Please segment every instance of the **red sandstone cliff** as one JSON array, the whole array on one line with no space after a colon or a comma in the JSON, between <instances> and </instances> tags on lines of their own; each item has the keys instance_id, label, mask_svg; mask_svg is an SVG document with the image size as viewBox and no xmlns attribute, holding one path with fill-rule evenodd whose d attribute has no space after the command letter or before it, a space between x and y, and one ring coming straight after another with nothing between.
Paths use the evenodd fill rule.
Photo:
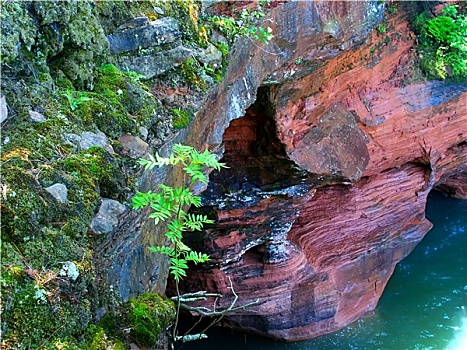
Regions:
<instances>
[{"instance_id":1,"label":"red sandstone cliff","mask_svg":"<svg viewBox=\"0 0 467 350\"><path fill-rule=\"evenodd\" d=\"M182 287L186 290L202 290L217 291L229 295L227 275L231 277L236 291L244 303L259 299L260 303L227 318L230 325L280 339L299 340L334 331L375 308L379 298L397 263L407 255L432 227L424 214L427 194L434 188L440 188L461 198L467 198L467 87L465 83L453 84L417 79L415 37L408 24L404 5L386 21L387 33L373 31L362 45L354 45L358 41L346 22L351 15L362 14L361 3L318 2L296 8L300 16L313 18L320 23L319 28L297 27L296 53L267 73L260 65L272 66L270 55L254 53L248 70L257 72L252 76L263 83L253 104L242 117L219 118L214 122L200 111L201 130L214 145L222 134L224 160L231 168L212 175L210 185L204 195L205 210L214 212L218 222L202 238L192 238L192 244L212 255L212 264L193 271ZM275 23L281 23L281 11L275 11ZM329 45L329 35L342 46ZM275 43L280 47L285 39L278 36ZM230 83L239 81L233 72ZM307 30L316 33L306 36Z\"/></svg>"}]
</instances>

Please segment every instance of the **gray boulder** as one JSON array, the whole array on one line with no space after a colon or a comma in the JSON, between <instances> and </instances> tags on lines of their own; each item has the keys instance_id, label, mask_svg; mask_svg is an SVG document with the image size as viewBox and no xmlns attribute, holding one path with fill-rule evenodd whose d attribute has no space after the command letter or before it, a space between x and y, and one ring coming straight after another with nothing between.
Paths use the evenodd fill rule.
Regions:
<instances>
[{"instance_id":1,"label":"gray boulder","mask_svg":"<svg viewBox=\"0 0 467 350\"><path fill-rule=\"evenodd\" d=\"M107 136L102 132L100 131L95 132L97 133L91 132L84 132L81 134L81 138L79 142L81 149L86 150L94 146L98 146L104 148L111 153L114 153L114 151L108 140Z\"/></svg>"},{"instance_id":2,"label":"gray boulder","mask_svg":"<svg viewBox=\"0 0 467 350\"><path fill-rule=\"evenodd\" d=\"M191 50L182 46L178 46L173 49L146 56L132 57L121 60L117 63L117 67L122 70L128 69L137 73L144 75L146 79L148 79L164 73L169 70L179 65L189 58L192 54Z\"/></svg>"},{"instance_id":3,"label":"gray boulder","mask_svg":"<svg viewBox=\"0 0 467 350\"><path fill-rule=\"evenodd\" d=\"M50 186L44 189L48 192L60 203L67 203L68 201L67 197L68 193L67 188L66 186L60 183L56 183L56 184Z\"/></svg>"},{"instance_id":4,"label":"gray boulder","mask_svg":"<svg viewBox=\"0 0 467 350\"><path fill-rule=\"evenodd\" d=\"M93 219L90 226L91 231L97 234L106 234L111 233L115 230L118 225L119 221L119 216L123 214L127 210L126 206L115 200L107 199L103 198L101 205L97 214Z\"/></svg>"},{"instance_id":5,"label":"gray boulder","mask_svg":"<svg viewBox=\"0 0 467 350\"><path fill-rule=\"evenodd\" d=\"M174 18L166 17L154 21L150 21L144 17L136 18L119 27L120 31L110 35L107 37L110 45L110 50L111 54L118 54L136 50L140 48L147 48L153 46L158 46L173 42L181 37L181 34L178 28L178 23Z\"/></svg>"},{"instance_id":6,"label":"gray boulder","mask_svg":"<svg viewBox=\"0 0 467 350\"><path fill-rule=\"evenodd\" d=\"M3 123L8 117L8 111L7 107L6 100L5 96L1 96L0 99L0 123Z\"/></svg>"}]
</instances>

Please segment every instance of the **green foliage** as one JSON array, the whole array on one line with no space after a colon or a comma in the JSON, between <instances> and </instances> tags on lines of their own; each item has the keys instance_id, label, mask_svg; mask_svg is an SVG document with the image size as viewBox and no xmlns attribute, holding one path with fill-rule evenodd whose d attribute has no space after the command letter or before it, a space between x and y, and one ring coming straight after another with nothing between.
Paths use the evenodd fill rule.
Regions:
<instances>
[{"instance_id":1,"label":"green foliage","mask_svg":"<svg viewBox=\"0 0 467 350\"><path fill-rule=\"evenodd\" d=\"M199 20L200 8L200 2L195 0L175 0L170 2L172 6L166 13L168 15L178 19L180 26L180 30L185 41L198 44L202 47L206 46L208 42L207 34L206 30Z\"/></svg>"},{"instance_id":2,"label":"green foliage","mask_svg":"<svg viewBox=\"0 0 467 350\"><path fill-rule=\"evenodd\" d=\"M80 346L80 349L89 350L106 350L110 349L117 350L125 350L123 343L117 339L113 339L107 335L105 331L102 327L92 324L87 328L85 336L86 342ZM67 347L63 349L68 349Z\"/></svg>"},{"instance_id":3,"label":"green foliage","mask_svg":"<svg viewBox=\"0 0 467 350\"><path fill-rule=\"evenodd\" d=\"M172 187L160 184L159 192L155 193L151 191L143 193L139 191L133 198L133 208L137 209L149 206L154 210L149 217L153 218L156 224L162 221L168 221L167 227L168 231L164 234L170 240L170 246L149 247L151 251L160 253L168 256L171 262L170 271L177 283L186 276L187 264L190 261L196 264L208 261L209 257L205 254L193 251L182 242L184 232L189 230L194 231L201 230L204 224L214 223L204 215L195 215L189 214L183 209L192 205L199 207L202 200L192 192L189 187ZM162 157L156 153L155 157L151 156L147 159L141 159L140 164L144 165L145 170L150 170L157 166L160 167L168 165L179 167L188 175L192 184L197 181L208 183L208 178L203 172L205 167L213 168L219 170L226 165L218 162L214 155L207 150L201 153L189 146L177 144L172 147L172 153L167 157Z\"/></svg>"},{"instance_id":4,"label":"green foliage","mask_svg":"<svg viewBox=\"0 0 467 350\"><path fill-rule=\"evenodd\" d=\"M84 102L93 100L91 98L87 97L87 93L85 92L74 91L67 89L67 91L61 95L65 96L68 101L71 110L74 111Z\"/></svg>"},{"instance_id":5,"label":"green foliage","mask_svg":"<svg viewBox=\"0 0 467 350\"><path fill-rule=\"evenodd\" d=\"M244 9L240 15L240 21L239 23L241 28L240 33L247 36L251 37L251 38L266 44L273 38L272 31L273 30L269 27L266 28L255 26L252 20L259 20L265 17L265 13L263 12L262 7L258 4L256 9L252 11L248 9Z\"/></svg>"},{"instance_id":6,"label":"green foliage","mask_svg":"<svg viewBox=\"0 0 467 350\"><path fill-rule=\"evenodd\" d=\"M255 10L245 9L241 11L237 19L223 15L214 15L207 17L208 25L213 27L218 30L232 42L239 36L246 36L266 44L273 38L272 29L269 27L264 28L256 25L255 22L265 17L264 10L259 2Z\"/></svg>"},{"instance_id":7,"label":"green foliage","mask_svg":"<svg viewBox=\"0 0 467 350\"><path fill-rule=\"evenodd\" d=\"M84 348L88 350L120 349L117 347L113 348L109 346L111 342L118 346L122 340L128 343L135 343L144 348L158 348L156 344L161 338L161 336L173 321L176 315L176 310L173 300L165 299L158 295L153 293L144 293L115 308L111 307L101 320L98 325L91 325L86 333L87 345L92 338L93 343ZM96 344L106 344L108 347L102 347L92 346Z\"/></svg>"},{"instance_id":8,"label":"green foliage","mask_svg":"<svg viewBox=\"0 0 467 350\"><path fill-rule=\"evenodd\" d=\"M198 88L201 90L206 90L207 86L206 82L202 76L203 69L197 60L193 57L192 57L183 62L181 66L181 74L185 81L193 86Z\"/></svg>"},{"instance_id":9,"label":"green foliage","mask_svg":"<svg viewBox=\"0 0 467 350\"><path fill-rule=\"evenodd\" d=\"M214 43L214 45L222 54L223 58L227 57L229 52L229 47L227 43L223 41L219 41L219 42Z\"/></svg>"},{"instance_id":10,"label":"green foliage","mask_svg":"<svg viewBox=\"0 0 467 350\"><path fill-rule=\"evenodd\" d=\"M179 108L173 108L171 111L174 117L173 120L173 127L176 129L181 129L187 126L190 122L192 118L192 117L189 112L186 111Z\"/></svg>"},{"instance_id":11,"label":"green foliage","mask_svg":"<svg viewBox=\"0 0 467 350\"><path fill-rule=\"evenodd\" d=\"M130 79L132 83L136 83L140 81L140 80L145 78L145 76L141 74L139 74L133 71L129 71L131 70L127 67L124 73Z\"/></svg>"},{"instance_id":12,"label":"green foliage","mask_svg":"<svg viewBox=\"0 0 467 350\"><path fill-rule=\"evenodd\" d=\"M380 24L377 26L377 30L379 34L383 34L386 33L387 28L386 27L384 24Z\"/></svg>"},{"instance_id":13,"label":"green foliage","mask_svg":"<svg viewBox=\"0 0 467 350\"><path fill-rule=\"evenodd\" d=\"M392 2L387 5L387 9L388 13L393 14L397 12L398 10L396 3Z\"/></svg>"},{"instance_id":14,"label":"green foliage","mask_svg":"<svg viewBox=\"0 0 467 350\"><path fill-rule=\"evenodd\" d=\"M430 76L443 79L448 77L457 78L467 77L467 15L458 13L457 9L457 5L449 5L443 9L442 15L432 18L428 18L427 14L423 13L416 18L414 22L415 29L420 31L420 40L421 44L419 48L422 57L421 62L422 69Z\"/></svg>"}]
</instances>

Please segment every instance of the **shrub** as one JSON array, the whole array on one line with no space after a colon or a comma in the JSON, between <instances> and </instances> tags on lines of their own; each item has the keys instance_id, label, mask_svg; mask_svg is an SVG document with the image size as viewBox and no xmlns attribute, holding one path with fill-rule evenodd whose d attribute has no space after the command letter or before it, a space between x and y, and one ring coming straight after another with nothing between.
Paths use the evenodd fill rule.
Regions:
<instances>
[{"instance_id":1,"label":"shrub","mask_svg":"<svg viewBox=\"0 0 467 350\"><path fill-rule=\"evenodd\" d=\"M467 77L467 16L457 12L457 5L450 5L444 8L441 15L433 18L428 18L425 12L416 18L414 22L415 29L419 29L420 33L420 40L421 44L419 48L421 55L421 66L427 75L437 78L444 79L448 77L457 78Z\"/></svg>"}]
</instances>

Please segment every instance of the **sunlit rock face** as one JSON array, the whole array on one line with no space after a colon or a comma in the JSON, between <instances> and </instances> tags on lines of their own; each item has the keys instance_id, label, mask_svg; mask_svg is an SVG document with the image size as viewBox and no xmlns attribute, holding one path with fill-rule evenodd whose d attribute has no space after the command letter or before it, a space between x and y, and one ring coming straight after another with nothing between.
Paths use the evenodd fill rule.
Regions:
<instances>
[{"instance_id":1,"label":"sunlit rock face","mask_svg":"<svg viewBox=\"0 0 467 350\"><path fill-rule=\"evenodd\" d=\"M328 60L362 43L381 18L383 13L383 3L371 1L350 3L296 1L284 3L275 3L263 25L272 27L275 37L267 46L245 37L238 39L231 51L226 74L222 82L200 101L195 104L201 106L193 122L185 129L158 149L159 154L167 155L173 143L189 144L201 150L207 147L221 156L224 148L224 134L230 123L244 116L247 110L257 99L258 88L266 86L264 93L272 92L280 85L314 71ZM155 226L147 217L147 212L129 213L115 233L97 248L96 255L102 256L100 270L107 271L104 282L115 287L118 294L126 300L130 297L148 291L164 293L169 266L165 257L146 250L147 245L164 245L164 227L160 225ZM159 183L180 186L183 176L176 170L162 168L144 173L138 181L138 191L154 190ZM307 169L296 165L285 152L284 146L276 136L280 155L268 154L274 160L281 157L285 160L281 166L294 169L294 180L284 186L300 185L300 173L306 171L306 177L316 175L308 174ZM293 187L294 207L311 195L305 192L311 189L310 180L299 188ZM273 114L267 113L257 125L267 122L274 127L270 128L273 134L277 133L274 119L270 119ZM284 203L283 210L295 217L299 212L284 208L289 204ZM362 166L363 160L348 168L355 169ZM281 231L280 236L285 238L286 230L277 228L275 232ZM262 188L267 192L278 189L279 183L273 188ZM253 163L244 171L255 171ZM267 225L272 227L272 223L265 223L264 234L268 232ZM283 172L279 177L288 178L288 172ZM262 201L264 207L270 207L267 201ZM284 201L290 201L287 195L283 194ZM239 248L238 253L244 252L246 248ZM233 7L241 2L232 2ZM291 227L292 220L286 224ZM303 62L297 67L297 61ZM203 187L195 190L202 191ZM274 169L274 162L270 163Z\"/></svg>"},{"instance_id":2,"label":"sunlit rock face","mask_svg":"<svg viewBox=\"0 0 467 350\"><path fill-rule=\"evenodd\" d=\"M230 279L243 304L258 300L258 304L224 318L230 326L289 341L310 338L337 330L374 308L396 264L410 252L432 225L424 217L426 195L435 187L466 199L467 129L466 85L417 80L415 38L408 26L404 4L388 21L385 35L373 31L383 16L384 4L377 1L340 2L330 1L298 1L281 4L271 10L264 25L272 27L275 37L267 46L246 38L240 38L232 50L226 74L222 82L206 96L192 124L157 151L166 156L173 143L179 142L216 152L230 168L211 173L209 187L195 189L203 194L204 207L199 209L217 221L204 232L188 238L188 244L213 256L210 263L194 268L181 286L183 291L205 290L224 293L223 303L231 300ZM124 299L148 290L163 293L168 269L167 261L163 256L149 252L146 246L164 244L164 227L145 220L148 213L131 212L109 241L99 247L98 254L105 254L106 279ZM162 169L144 173L138 182L140 191L153 190L158 183L181 185L182 177L178 171Z\"/></svg>"},{"instance_id":3,"label":"sunlit rock face","mask_svg":"<svg viewBox=\"0 0 467 350\"><path fill-rule=\"evenodd\" d=\"M243 304L258 300L257 304L225 318L230 326L289 341L305 339L335 331L374 309L397 263L413 249L431 227L424 214L427 194L435 187L466 199L467 149L467 86L463 83L452 84L418 80L413 68L416 63L415 38L406 21L407 12L403 6L387 21L387 33L370 32L382 15L382 7L374 2L298 2L285 4L271 10L276 38L262 51L247 43L236 48L225 82L227 89L214 92L198 115L198 122L187 136L187 140L199 145L203 142L223 152L223 160L230 168L211 175L211 182L202 195L205 206L200 210L216 219L216 224L188 239L193 247L211 254L211 264L195 268L181 286L184 291L207 290L225 294L224 303L230 301L229 277Z\"/></svg>"}]
</instances>

